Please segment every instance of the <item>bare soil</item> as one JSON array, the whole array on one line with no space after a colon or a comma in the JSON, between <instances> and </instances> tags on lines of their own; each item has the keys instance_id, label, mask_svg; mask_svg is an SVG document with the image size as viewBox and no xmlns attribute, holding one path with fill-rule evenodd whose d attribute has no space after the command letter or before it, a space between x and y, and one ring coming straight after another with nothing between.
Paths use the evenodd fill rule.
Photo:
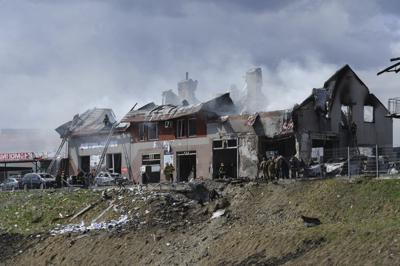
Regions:
<instances>
[{"instance_id":1,"label":"bare soil","mask_svg":"<svg viewBox=\"0 0 400 266\"><path fill-rule=\"evenodd\" d=\"M216 184L217 191L221 191L223 198L210 203L200 204L179 193L144 192L140 194L131 191L119 192L111 192L112 199L101 203L77 220L90 221L113 201L116 207L111 209L102 219L113 219L124 213L129 215L131 221L126 225L108 230L73 233L52 236L43 234L37 238L29 236L4 236L1 240L2 250L10 243L2 263L8 265L400 265L400 221L398 216L400 209L400 180L365 181L354 183L338 180L305 181L274 184L257 183L253 182L226 186ZM323 224L313 227L305 227L300 215L319 218ZM210 219L214 211L222 208L227 211L220 218Z\"/></svg>"}]
</instances>

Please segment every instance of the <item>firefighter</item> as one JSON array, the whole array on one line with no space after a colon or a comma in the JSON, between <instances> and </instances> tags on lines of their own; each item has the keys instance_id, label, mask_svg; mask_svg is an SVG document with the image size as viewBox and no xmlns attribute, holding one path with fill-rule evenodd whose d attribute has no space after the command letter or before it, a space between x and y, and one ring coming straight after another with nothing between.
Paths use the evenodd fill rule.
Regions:
<instances>
[{"instance_id":1,"label":"firefighter","mask_svg":"<svg viewBox=\"0 0 400 266\"><path fill-rule=\"evenodd\" d=\"M221 163L219 169L218 174L219 178L225 178L226 174L225 168L224 167L224 163Z\"/></svg>"},{"instance_id":2,"label":"firefighter","mask_svg":"<svg viewBox=\"0 0 400 266\"><path fill-rule=\"evenodd\" d=\"M290 159L289 163L290 163L291 174L291 178L296 179L298 176L300 162L297 157L293 155Z\"/></svg>"},{"instance_id":3,"label":"firefighter","mask_svg":"<svg viewBox=\"0 0 400 266\"><path fill-rule=\"evenodd\" d=\"M164 173L167 181L171 182L172 184L173 182L173 173L175 170L175 169L172 164L168 163L167 163L164 169Z\"/></svg>"},{"instance_id":4,"label":"firefighter","mask_svg":"<svg viewBox=\"0 0 400 266\"><path fill-rule=\"evenodd\" d=\"M271 180L277 179L276 178L276 156L274 156L270 161L270 163L268 165L268 173Z\"/></svg>"},{"instance_id":5,"label":"firefighter","mask_svg":"<svg viewBox=\"0 0 400 266\"><path fill-rule=\"evenodd\" d=\"M264 156L260 164L260 169L261 169L263 174L263 178L268 182L269 178L268 169L268 163L265 157Z\"/></svg>"}]
</instances>

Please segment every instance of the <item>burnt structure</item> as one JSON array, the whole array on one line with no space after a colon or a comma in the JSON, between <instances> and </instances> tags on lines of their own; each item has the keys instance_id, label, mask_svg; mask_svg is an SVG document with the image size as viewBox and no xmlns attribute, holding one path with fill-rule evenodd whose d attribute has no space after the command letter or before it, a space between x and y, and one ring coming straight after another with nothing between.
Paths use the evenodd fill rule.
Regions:
<instances>
[{"instance_id":1,"label":"burnt structure","mask_svg":"<svg viewBox=\"0 0 400 266\"><path fill-rule=\"evenodd\" d=\"M149 183L164 181L165 177L163 170L167 163L173 164L175 168L174 176L175 180L182 181L188 181L190 177L209 178L211 173L212 159L210 155L212 151L212 142L208 136L207 129L207 123L213 120L217 120L219 116L234 112L234 105L228 93L203 103L192 105L157 105L153 103L148 104L136 110L131 110L121 121L130 124L127 131L131 134L133 142L132 145L132 168L135 169L133 175L135 181Z\"/></svg>"},{"instance_id":2,"label":"burnt structure","mask_svg":"<svg viewBox=\"0 0 400 266\"><path fill-rule=\"evenodd\" d=\"M196 97L195 95L198 83L198 81L197 80L193 80L189 78L189 74L187 71L186 74L185 80L178 82L177 87L178 91L178 95L177 95L171 90L167 90L162 93L162 104L165 105L169 104L173 105L190 104L196 104L200 102Z\"/></svg>"},{"instance_id":3,"label":"burnt structure","mask_svg":"<svg viewBox=\"0 0 400 266\"><path fill-rule=\"evenodd\" d=\"M313 149L320 149L324 155L323 160L328 160L329 156L323 151L351 147L393 146L393 127L392 118L386 108L349 66L345 65L330 77L321 88L314 88L309 96L301 103L290 109L265 112L266 100L262 93L262 79L261 68L250 69L246 74L246 93L235 106L228 93L199 104L195 96L197 82L187 78L178 84L179 96L171 91L163 91L163 105L149 103L137 109L132 108L121 121L127 125L116 129L108 151L105 168L124 173L123 169L129 168L132 178L137 182L150 183L162 182L166 180L163 170L168 162L175 167L174 181L187 181L191 178L214 178L220 176L220 166L224 166L224 175L231 177L246 177L253 178L258 175L258 165L262 157L269 157L279 155L287 159L295 155L307 164L311 162ZM92 109L79 116L83 124L75 129L69 141L68 150L72 171L87 171L102 151L106 137L115 121L115 117L110 109ZM57 129L61 136L70 121Z\"/></svg>"},{"instance_id":4,"label":"burnt structure","mask_svg":"<svg viewBox=\"0 0 400 266\"><path fill-rule=\"evenodd\" d=\"M312 148L321 147L319 148L329 149L341 147L348 147L371 146L375 145L384 146L392 146L393 142L393 123L392 118L388 117L389 111L369 89L365 84L349 66L345 65L326 81L323 87L318 89L313 89L312 94L293 110L293 116L296 138L296 149L300 158L307 162L310 160L311 152Z\"/></svg>"},{"instance_id":5,"label":"burnt structure","mask_svg":"<svg viewBox=\"0 0 400 266\"><path fill-rule=\"evenodd\" d=\"M67 153L69 161L69 173L76 176L79 172L88 173L98 166L102 152L105 146L107 137L114 123L116 123L115 115L111 109L101 108L94 108L88 110L81 114L75 116L73 121L69 121L58 127L56 130L60 135L61 138L65 137L65 134L69 134L68 138ZM123 125L117 127L112 136L101 170L119 173L129 177L129 161L130 135L124 134L126 129ZM76 124L71 131L71 124L74 122Z\"/></svg>"}]
</instances>

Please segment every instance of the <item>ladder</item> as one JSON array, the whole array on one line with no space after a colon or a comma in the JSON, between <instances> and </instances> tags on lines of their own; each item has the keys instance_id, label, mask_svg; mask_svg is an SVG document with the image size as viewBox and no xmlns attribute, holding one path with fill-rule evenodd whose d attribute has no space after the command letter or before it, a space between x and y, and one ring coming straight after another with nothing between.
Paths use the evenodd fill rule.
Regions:
<instances>
[{"instance_id":1,"label":"ladder","mask_svg":"<svg viewBox=\"0 0 400 266\"><path fill-rule=\"evenodd\" d=\"M47 173L51 174L54 166L54 164L61 153L62 149L67 141L68 141L71 134L76 127L80 125L81 120L78 114L73 117L73 121L72 119L71 124L67 129L62 139L61 143L56 152L46 171L46 173ZM56 169L55 174L57 174L58 170L59 169Z\"/></svg>"},{"instance_id":2,"label":"ladder","mask_svg":"<svg viewBox=\"0 0 400 266\"><path fill-rule=\"evenodd\" d=\"M61 152L63 147L67 141L68 137L69 136L64 136L60 145L48 167L46 171L47 173L52 174L52 169L53 171L54 164L56 161ZM57 174L58 170L59 169L55 169L55 174Z\"/></svg>"},{"instance_id":3,"label":"ladder","mask_svg":"<svg viewBox=\"0 0 400 266\"><path fill-rule=\"evenodd\" d=\"M129 180L132 181L133 179L132 174L132 170L129 156L126 148L125 143L122 144L122 145L125 158L125 160L128 170Z\"/></svg>"},{"instance_id":4,"label":"ladder","mask_svg":"<svg viewBox=\"0 0 400 266\"><path fill-rule=\"evenodd\" d=\"M101 171L102 165L106 155L109 145L111 141L112 136L115 129L119 124L119 122L115 122L112 126L106 140L106 142L103 150L99 161L96 170L96 174L97 174Z\"/></svg>"},{"instance_id":5,"label":"ladder","mask_svg":"<svg viewBox=\"0 0 400 266\"><path fill-rule=\"evenodd\" d=\"M111 128L107 138L106 141L104 148L101 155L100 159L96 168L96 174L97 174L101 171L102 165L104 161L111 139L115 129L121 122L114 122L114 123ZM124 152L126 161L127 161L128 167L129 176L131 179L131 168L128 156L125 145L123 145ZM131 110L132 111L136 107L137 103L136 103Z\"/></svg>"}]
</instances>

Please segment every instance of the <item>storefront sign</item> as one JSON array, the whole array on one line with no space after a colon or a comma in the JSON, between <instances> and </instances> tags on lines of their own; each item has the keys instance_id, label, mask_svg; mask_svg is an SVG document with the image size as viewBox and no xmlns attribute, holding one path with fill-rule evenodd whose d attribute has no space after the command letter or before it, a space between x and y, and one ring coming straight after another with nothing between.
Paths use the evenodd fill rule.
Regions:
<instances>
[{"instance_id":1,"label":"storefront sign","mask_svg":"<svg viewBox=\"0 0 400 266\"><path fill-rule=\"evenodd\" d=\"M22 152L18 153L0 153L0 161L19 161L28 160L32 160L34 156L32 155L35 155L31 152Z\"/></svg>"}]
</instances>

